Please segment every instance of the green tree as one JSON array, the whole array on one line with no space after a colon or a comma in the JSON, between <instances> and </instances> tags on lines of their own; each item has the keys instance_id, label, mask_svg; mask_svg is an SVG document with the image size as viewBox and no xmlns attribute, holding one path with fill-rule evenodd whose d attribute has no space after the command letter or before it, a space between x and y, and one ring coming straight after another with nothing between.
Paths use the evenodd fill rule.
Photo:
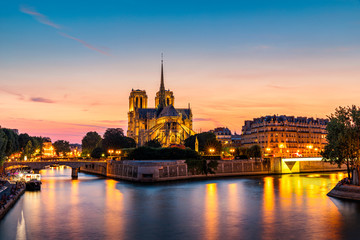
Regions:
<instances>
[{"instance_id":1,"label":"green tree","mask_svg":"<svg viewBox=\"0 0 360 240\"><path fill-rule=\"evenodd\" d=\"M335 113L329 116L329 122L327 125L326 129L328 133L326 137L327 141L327 144L322 152L323 160L328 161L334 164L338 164L339 168L342 164L346 164L348 173L348 176L351 180L351 171L355 166L359 164L360 150L360 109L354 105L351 107L340 107L335 110Z\"/></svg>"},{"instance_id":2,"label":"green tree","mask_svg":"<svg viewBox=\"0 0 360 240\"><path fill-rule=\"evenodd\" d=\"M151 140L145 143L144 146L156 148L161 148L161 143L157 140L159 139L154 139L152 140Z\"/></svg>"},{"instance_id":3,"label":"green tree","mask_svg":"<svg viewBox=\"0 0 360 240\"><path fill-rule=\"evenodd\" d=\"M204 175L211 174L215 174L215 170L216 170L218 165L218 161L216 160L205 160L205 159L201 157L199 158L194 158L186 159L185 163L186 163L188 167L188 171L195 175L206 174Z\"/></svg>"},{"instance_id":4,"label":"green tree","mask_svg":"<svg viewBox=\"0 0 360 240\"><path fill-rule=\"evenodd\" d=\"M100 147L96 147L91 153L91 157L93 158L97 158L97 159L101 158L101 157L104 153L104 149Z\"/></svg>"},{"instance_id":5,"label":"green tree","mask_svg":"<svg viewBox=\"0 0 360 240\"><path fill-rule=\"evenodd\" d=\"M210 132L203 132L205 133L196 134L192 136L191 136L185 140L185 146L195 150L195 145L196 137L197 137L199 144L199 152L209 153L208 152L208 151L210 148L214 148L215 150L215 154L219 154L221 152L222 146L220 142L216 139L216 135L214 133Z\"/></svg>"},{"instance_id":6,"label":"green tree","mask_svg":"<svg viewBox=\"0 0 360 240\"><path fill-rule=\"evenodd\" d=\"M240 159L249 159L248 150L248 148L244 147L239 147L237 148L236 148L235 152L235 156Z\"/></svg>"},{"instance_id":7,"label":"green tree","mask_svg":"<svg viewBox=\"0 0 360 240\"><path fill-rule=\"evenodd\" d=\"M136 146L135 142L132 138L126 137L124 136L123 129L119 128L108 128L104 134L102 143L103 149L107 151L110 149L114 149L112 150L126 148L131 148Z\"/></svg>"},{"instance_id":8,"label":"green tree","mask_svg":"<svg viewBox=\"0 0 360 240\"><path fill-rule=\"evenodd\" d=\"M21 159L25 159L24 158L26 155L29 159L30 158L32 154L33 154L35 150L32 144L32 141L30 140L29 139L26 145L23 149L21 157Z\"/></svg>"},{"instance_id":9,"label":"green tree","mask_svg":"<svg viewBox=\"0 0 360 240\"><path fill-rule=\"evenodd\" d=\"M89 132L83 137L82 142L82 153L86 155L87 154L91 154L93 150L97 147L100 147L101 145L102 138L101 137L97 132Z\"/></svg>"},{"instance_id":10,"label":"green tree","mask_svg":"<svg viewBox=\"0 0 360 240\"><path fill-rule=\"evenodd\" d=\"M255 145L251 146L248 150L247 148L247 154L249 157L253 157L253 158L257 159L262 157L262 153L261 148L259 145Z\"/></svg>"},{"instance_id":11,"label":"green tree","mask_svg":"<svg viewBox=\"0 0 360 240\"><path fill-rule=\"evenodd\" d=\"M31 141L32 138L26 133L22 133L24 134L19 134L18 140L19 144L19 148L21 151L25 151L24 150L29 141Z\"/></svg>"},{"instance_id":12,"label":"green tree","mask_svg":"<svg viewBox=\"0 0 360 240\"><path fill-rule=\"evenodd\" d=\"M1 128L0 131L0 165L1 167L6 155L5 153L7 142L7 138L5 134L2 130Z\"/></svg>"},{"instance_id":13,"label":"green tree","mask_svg":"<svg viewBox=\"0 0 360 240\"><path fill-rule=\"evenodd\" d=\"M53 145L58 156L61 152L62 153L64 157L66 154L67 153L71 151L70 149L70 145L68 141L60 140L58 140L54 142Z\"/></svg>"},{"instance_id":14,"label":"green tree","mask_svg":"<svg viewBox=\"0 0 360 240\"><path fill-rule=\"evenodd\" d=\"M14 153L18 151L19 151L19 147L18 136L14 131L10 129L3 128L1 129L6 136L7 140L7 142L5 150L5 155L8 156L9 156Z\"/></svg>"}]
</instances>

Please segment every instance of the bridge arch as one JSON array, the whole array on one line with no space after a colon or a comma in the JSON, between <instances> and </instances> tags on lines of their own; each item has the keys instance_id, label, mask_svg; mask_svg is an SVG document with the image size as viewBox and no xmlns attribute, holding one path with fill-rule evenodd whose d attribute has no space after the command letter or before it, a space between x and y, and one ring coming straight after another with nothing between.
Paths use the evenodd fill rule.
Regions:
<instances>
[{"instance_id":1,"label":"bridge arch","mask_svg":"<svg viewBox=\"0 0 360 240\"><path fill-rule=\"evenodd\" d=\"M73 179L77 179L78 178L78 174L80 167L87 166L85 165L104 163L104 161L16 161L12 162L5 162L3 166L4 171L9 168L15 166L24 166L28 167L34 171L36 173L38 173L41 169L45 169L47 167L45 166L58 165L62 165L67 166L72 168L72 173L71 175Z\"/></svg>"}]
</instances>

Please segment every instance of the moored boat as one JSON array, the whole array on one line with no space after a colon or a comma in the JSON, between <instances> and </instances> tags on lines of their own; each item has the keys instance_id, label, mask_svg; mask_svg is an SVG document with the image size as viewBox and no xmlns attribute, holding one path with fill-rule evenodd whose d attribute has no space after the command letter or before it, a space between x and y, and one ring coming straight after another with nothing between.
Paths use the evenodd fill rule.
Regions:
<instances>
[{"instance_id":1,"label":"moored boat","mask_svg":"<svg viewBox=\"0 0 360 240\"><path fill-rule=\"evenodd\" d=\"M37 191L41 190L41 181L35 180L37 179L33 179L31 180L26 182L26 190L29 191Z\"/></svg>"}]
</instances>

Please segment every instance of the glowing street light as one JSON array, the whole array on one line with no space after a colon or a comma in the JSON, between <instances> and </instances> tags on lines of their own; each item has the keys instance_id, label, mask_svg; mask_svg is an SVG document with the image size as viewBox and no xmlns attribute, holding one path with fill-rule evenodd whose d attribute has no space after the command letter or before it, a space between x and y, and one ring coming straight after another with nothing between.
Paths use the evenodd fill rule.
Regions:
<instances>
[{"instance_id":1,"label":"glowing street light","mask_svg":"<svg viewBox=\"0 0 360 240\"><path fill-rule=\"evenodd\" d=\"M209 148L210 155L211 153L212 155L215 151L215 149L213 148Z\"/></svg>"}]
</instances>

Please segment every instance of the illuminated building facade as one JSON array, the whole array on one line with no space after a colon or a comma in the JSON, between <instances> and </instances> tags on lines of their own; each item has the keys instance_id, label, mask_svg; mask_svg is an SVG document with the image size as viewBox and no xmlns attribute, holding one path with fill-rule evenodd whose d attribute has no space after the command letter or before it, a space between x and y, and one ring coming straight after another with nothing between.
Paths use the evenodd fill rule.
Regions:
<instances>
[{"instance_id":1,"label":"illuminated building facade","mask_svg":"<svg viewBox=\"0 0 360 240\"><path fill-rule=\"evenodd\" d=\"M222 145L224 146L231 145L232 139L232 135L230 130L226 127L218 127L211 131L212 132L216 135L216 139L221 142Z\"/></svg>"},{"instance_id":2,"label":"illuminated building facade","mask_svg":"<svg viewBox=\"0 0 360 240\"><path fill-rule=\"evenodd\" d=\"M147 105L148 98L145 90L132 90L129 97L128 127L127 136L133 138L139 147L148 141L156 139L164 146L168 146L172 144L183 144L184 140L195 133L192 129L192 112L189 104L189 107L185 109L175 109L174 104L174 97L173 92L169 90L165 90L164 84L163 61L161 63L161 77L160 90L156 93L155 102L155 108L148 108Z\"/></svg>"},{"instance_id":3,"label":"illuminated building facade","mask_svg":"<svg viewBox=\"0 0 360 240\"><path fill-rule=\"evenodd\" d=\"M326 128L328 121L327 119L287 116L281 115L283 116L267 116L253 119L252 121L246 121L242 128L241 145L245 147L250 147L253 145L259 145L262 149L264 156L283 157L320 157L320 153L326 144Z\"/></svg>"},{"instance_id":4,"label":"illuminated building facade","mask_svg":"<svg viewBox=\"0 0 360 240\"><path fill-rule=\"evenodd\" d=\"M42 155L45 157L51 157L55 156L55 150L51 142L44 142L43 145L43 151Z\"/></svg>"}]
</instances>

